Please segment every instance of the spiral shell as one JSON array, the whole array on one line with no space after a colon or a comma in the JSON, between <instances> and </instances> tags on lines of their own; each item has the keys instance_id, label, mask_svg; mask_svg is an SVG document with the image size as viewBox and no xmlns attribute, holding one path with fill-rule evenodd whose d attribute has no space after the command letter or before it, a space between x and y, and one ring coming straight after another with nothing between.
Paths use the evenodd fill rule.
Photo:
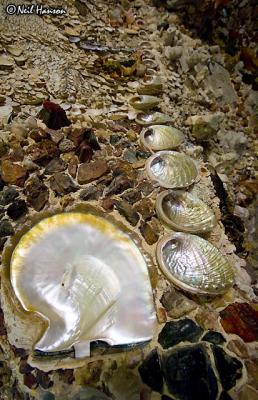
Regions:
<instances>
[{"instance_id":1,"label":"spiral shell","mask_svg":"<svg viewBox=\"0 0 258 400\"><path fill-rule=\"evenodd\" d=\"M143 129L140 135L140 140L143 145L147 148L155 151L160 150L173 149L179 146L182 142L184 138L182 132L177 129L170 126L158 125L154 125L144 129Z\"/></svg>"},{"instance_id":2,"label":"spiral shell","mask_svg":"<svg viewBox=\"0 0 258 400\"><path fill-rule=\"evenodd\" d=\"M234 278L233 270L227 261L217 248L201 237L194 235L180 232L163 237L157 244L157 258L160 268L169 280L177 286L190 292L207 295L217 295L222 293L229 289L233 284Z\"/></svg>"},{"instance_id":3,"label":"spiral shell","mask_svg":"<svg viewBox=\"0 0 258 400\"><path fill-rule=\"evenodd\" d=\"M161 100L157 97L148 95L136 95L130 98L129 103L133 108L141 110L146 110L157 107L158 106Z\"/></svg>"},{"instance_id":4,"label":"spiral shell","mask_svg":"<svg viewBox=\"0 0 258 400\"><path fill-rule=\"evenodd\" d=\"M216 219L212 210L202 201L191 193L178 191L164 191L159 194L156 200L156 209L158 217L165 225L177 231L193 233L203 233L211 231L214 227L216 223Z\"/></svg>"},{"instance_id":5,"label":"spiral shell","mask_svg":"<svg viewBox=\"0 0 258 400\"><path fill-rule=\"evenodd\" d=\"M136 118L135 120L138 124L143 125L149 125L164 124L172 122L172 118L169 115L161 113L162 112L155 112L153 113L139 113Z\"/></svg>"},{"instance_id":6,"label":"spiral shell","mask_svg":"<svg viewBox=\"0 0 258 400\"><path fill-rule=\"evenodd\" d=\"M156 153L149 158L146 163L146 171L151 180L157 181L160 186L167 188L183 188L191 185L197 179L198 171L194 161L189 157L184 154L179 153L174 151L161 151Z\"/></svg>"},{"instance_id":7,"label":"spiral shell","mask_svg":"<svg viewBox=\"0 0 258 400\"><path fill-rule=\"evenodd\" d=\"M71 212L59 214L43 219L21 238L12 255L10 270L11 283L16 296L25 310L40 314L49 325L35 346L38 351L53 352L66 350L74 346L76 358L89 355L90 341L102 340L112 345L120 345L136 343L151 339L155 322L155 316L151 290L146 261L131 238L105 219L92 214Z\"/></svg>"}]
</instances>

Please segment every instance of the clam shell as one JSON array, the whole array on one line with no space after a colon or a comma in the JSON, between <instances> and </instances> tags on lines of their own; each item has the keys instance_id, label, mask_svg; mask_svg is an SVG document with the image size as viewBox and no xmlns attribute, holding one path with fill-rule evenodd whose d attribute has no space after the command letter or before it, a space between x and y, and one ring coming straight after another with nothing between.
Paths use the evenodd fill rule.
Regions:
<instances>
[{"instance_id":1,"label":"clam shell","mask_svg":"<svg viewBox=\"0 0 258 400\"><path fill-rule=\"evenodd\" d=\"M156 153L149 158L146 163L146 171L151 180L157 181L160 186L167 188L184 188L191 185L197 179L198 171L194 161L189 157L184 154L172 151L161 151Z\"/></svg>"},{"instance_id":2,"label":"clam shell","mask_svg":"<svg viewBox=\"0 0 258 400\"><path fill-rule=\"evenodd\" d=\"M190 292L207 295L217 295L222 293L229 289L232 285L234 280L234 273L232 268L224 257L217 248L201 237L194 235L180 232L163 237L157 244L157 259L160 267L163 272L170 281L179 287Z\"/></svg>"},{"instance_id":3,"label":"clam shell","mask_svg":"<svg viewBox=\"0 0 258 400\"><path fill-rule=\"evenodd\" d=\"M76 358L90 355L90 341L102 340L111 345L124 345L151 340L156 321L151 288L146 261L133 240L126 234L105 219L92 214L76 212L70 212L52 216L42 220L21 237L12 255L10 269L10 280L16 296L25 310L40 314L49 326L35 345L35 349L48 353L66 350L74 346Z\"/></svg>"},{"instance_id":4,"label":"clam shell","mask_svg":"<svg viewBox=\"0 0 258 400\"><path fill-rule=\"evenodd\" d=\"M138 124L143 125L149 125L164 124L172 122L172 118L168 115L159 112L156 112L152 113L142 113L138 114L135 120Z\"/></svg>"},{"instance_id":5,"label":"clam shell","mask_svg":"<svg viewBox=\"0 0 258 400\"><path fill-rule=\"evenodd\" d=\"M143 110L147 110L155 107L159 104L161 100L157 97L148 95L135 95L129 100L129 104L136 109Z\"/></svg>"},{"instance_id":6,"label":"clam shell","mask_svg":"<svg viewBox=\"0 0 258 400\"><path fill-rule=\"evenodd\" d=\"M157 95L161 93L162 93L163 87L162 82L160 78L156 76L150 76L149 79L144 82L137 90L138 94L147 95Z\"/></svg>"},{"instance_id":7,"label":"clam shell","mask_svg":"<svg viewBox=\"0 0 258 400\"><path fill-rule=\"evenodd\" d=\"M160 150L173 149L179 146L182 142L184 138L183 133L177 129L170 126L158 125L154 125L144 129L143 129L140 135L140 140L143 145L147 148L155 151Z\"/></svg>"},{"instance_id":8,"label":"clam shell","mask_svg":"<svg viewBox=\"0 0 258 400\"><path fill-rule=\"evenodd\" d=\"M211 231L214 227L216 223L215 213L201 200L192 194L187 192L173 191L164 191L158 195L156 201L156 209L159 219L167 226L177 231L193 233L203 233Z\"/></svg>"}]
</instances>

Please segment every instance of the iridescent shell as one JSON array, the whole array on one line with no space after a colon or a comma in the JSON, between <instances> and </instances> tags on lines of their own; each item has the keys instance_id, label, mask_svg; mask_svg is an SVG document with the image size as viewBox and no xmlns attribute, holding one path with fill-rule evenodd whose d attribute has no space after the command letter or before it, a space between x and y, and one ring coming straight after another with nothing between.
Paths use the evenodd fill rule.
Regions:
<instances>
[{"instance_id":1,"label":"iridescent shell","mask_svg":"<svg viewBox=\"0 0 258 400\"><path fill-rule=\"evenodd\" d=\"M157 243L157 258L160 268L169 280L177 286L190 292L207 295L216 295L221 294L227 290L233 285L234 279L234 271L220 251L206 240L198 236L179 232L165 236Z\"/></svg>"},{"instance_id":2,"label":"iridescent shell","mask_svg":"<svg viewBox=\"0 0 258 400\"><path fill-rule=\"evenodd\" d=\"M146 261L137 246L131 238L105 219L89 213L70 212L52 216L42 220L21 237L12 254L10 269L10 279L15 294L25 311L39 314L47 323L47 328L35 345L35 350L46 352L60 352L74 347L77 358L90 355L90 341L101 340L111 345L125 345L147 341L152 338L156 318L155 317L151 288Z\"/></svg>"},{"instance_id":3,"label":"iridescent shell","mask_svg":"<svg viewBox=\"0 0 258 400\"><path fill-rule=\"evenodd\" d=\"M156 153L149 158L146 163L146 171L151 180L157 181L160 186L167 188L184 188L189 186L194 183L198 175L198 171L195 162L189 157L184 154L179 153L174 151L161 151Z\"/></svg>"},{"instance_id":4,"label":"iridescent shell","mask_svg":"<svg viewBox=\"0 0 258 400\"><path fill-rule=\"evenodd\" d=\"M161 99L157 97L148 95L134 95L129 101L129 103L133 108L141 110L147 110L153 108L154 108L160 104Z\"/></svg>"},{"instance_id":5,"label":"iridescent shell","mask_svg":"<svg viewBox=\"0 0 258 400\"><path fill-rule=\"evenodd\" d=\"M143 129L140 135L140 140L143 145L147 148L155 151L160 150L173 149L179 146L182 142L184 138L183 133L174 127L161 125L154 125L144 129Z\"/></svg>"},{"instance_id":6,"label":"iridescent shell","mask_svg":"<svg viewBox=\"0 0 258 400\"><path fill-rule=\"evenodd\" d=\"M137 90L138 94L147 95L157 95L161 93L162 93L163 86L162 85L162 80L157 76L151 76L146 80L144 81L142 85L139 86Z\"/></svg>"},{"instance_id":7,"label":"iridescent shell","mask_svg":"<svg viewBox=\"0 0 258 400\"><path fill-rule=\"evenodd\" d=\"M152 113L139 113L136 118L135 120L138 124L143 125L149 125L164 124L172 122L172 118L168 115L159 112L156 112Z\"/></svg>"},{"instance_id":8,"label":"iridescent shell","mask_svg":"<svg viewBox=\"0 0 258 400\"><path fill-rule=\"evenodd\" d=\"M177 231L193 233L203 233L211 231L214 227L216 223L216 219L212 210L201 200L189 192L173 191L164 191L158 195L156 201L156 209L159 219L167 226Z\"/></svg>"}]
</instances>

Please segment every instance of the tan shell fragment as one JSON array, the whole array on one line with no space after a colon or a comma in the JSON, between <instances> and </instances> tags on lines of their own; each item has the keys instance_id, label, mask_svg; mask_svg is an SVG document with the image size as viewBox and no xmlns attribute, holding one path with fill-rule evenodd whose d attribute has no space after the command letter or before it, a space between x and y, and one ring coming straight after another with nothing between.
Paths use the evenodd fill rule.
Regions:
<instances>
[{"instance_id":1,"label":"tan shell fragment","mask_svg":"<svg viewBox=\"0 0 258 400\"><path fill-rule=\"evenodd\" d=\"M139 86L137 90L138 94L147 95L157 95L162 93L163 88L162 81L159 77L155 76L154 77L150 76L143 84Z\"/></svg>"},{"instance_id":2,"label":"tan shell fragment","mask_svg":"<svg viewBox=\"0 0 258 400\"><path fill-rule=\"evenodd\" d=\"M146 163L146 171L150 179L154 180L161 186L169 189L176 188L184 188L189 186L194 183L198 175L198 171L195 162L189 157L184 154L179 153L174 151L161 151L156 153L149 158Z\"/></svg>"},{"instance_id":3,"label":"tan shell fragment","mask_svg":"<svg viewBox=\"0 0 258 400\"><path fill-rule=\"evenodd\" d=\"M146 110L154 108L160 104L158 103L162 100L155 96L145 95L134 95L129 101L129 103L133 108L141 110Z\"/></svg>"},{"instance_id":4,"label":"tan shell fragment","mask_svg":"<svg viewBox=\"0 0 258 400\"><path fill-rule=\"evenodd\" d=\"M164 114L160 112L155 112L153 113L139 113L136 118L135 120L138 124L143 125L149 125L164 124L172 122L172 118L168 115Z\"/></svg>"},{"instance_id":5,"label":"tan shell fragment","mask_svg":"<svg viewBox=\"0 0 258 400\"><path fill-rule=\"evenodd\" d=\"M143 145L147 148L156 151L160 150L173 149L177 148L182 142L184 138L183 133L179 130L175 128L170 126L158 125L154 125L144 129L143 129L140 135L140 140Z\"/></svg>"},{"instance_id":6,"label":"tan shell fragment","mask_svg":"<svg viewBox=\"0 0 258 400\"><path fill-rule=\"evenodd\" d=\"M216 223L215 213L201 200L192 194L187 192L175 191L164 191L159 194L156 200L156 209L159 219L167 226L177 231L193 233L205 233L211 231L214 227Z\"/></svg>"},{"instance_id":7,"label":"tan shell fragment","mask_svg":"<svg viewBox=\"0 0 258 400\"><path fill-rule=\"evenodd\" d=\"M162 271L171 282L177 286L192 293L207 295L219 295L226 291L233 285L234 279L234 273L232 268L219 250L206 240L198 236L179 232L178 233L167 235L158 242L156 252L159 265Z\"/></svg>"}]
</instances>

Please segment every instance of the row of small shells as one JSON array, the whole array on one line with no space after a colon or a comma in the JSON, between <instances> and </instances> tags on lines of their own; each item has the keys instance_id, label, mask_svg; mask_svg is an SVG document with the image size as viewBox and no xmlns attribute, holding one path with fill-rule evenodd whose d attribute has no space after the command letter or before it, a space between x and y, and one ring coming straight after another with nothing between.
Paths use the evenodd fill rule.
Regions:
<instances>
[{"instance_id":1,"label":"row of small shells","mask_svg":"<svg viewBox=\"0 0 258 400\"><path fill-rule=\"evenodd\" d=\"M170 190L162 191L156 198L156 209L158 217L163 224L174 232L164 236L158 242L156 252L157 260L161 270L170 281L181 289L194 293L206 295L217 295L226 291L233 283L234 277L233 270L219 250L208 241L195 234L204 234L211 231L216 224L216 219L212 210L201 200L189 192L183 190L194 184L198 176L198 169L194 160L184 154L174 150L180 146L184 139L183 132L167 124L172 122L171 117L158 111L150 111L158 106L162 100L157 96L162 94L162 82L159 76L151 76L137 88L137 94L129 98L129 103L134 109L142 111L136 116L136 122L143 126L140 136L140 143L148 150L153 153L146 162L146 172L149 178L160 186Z\"/></svg>"}]
</instances>

